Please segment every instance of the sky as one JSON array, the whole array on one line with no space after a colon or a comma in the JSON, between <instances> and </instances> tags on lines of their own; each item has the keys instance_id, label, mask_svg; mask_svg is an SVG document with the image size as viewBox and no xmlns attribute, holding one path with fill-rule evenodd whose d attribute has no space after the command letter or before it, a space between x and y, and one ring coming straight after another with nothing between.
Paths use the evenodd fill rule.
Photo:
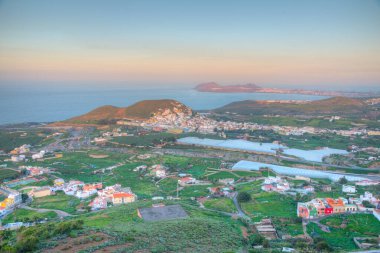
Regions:
<instances>
[{"instance_id":1,"label":"sky","mask_svg":"<svg viewBox=\"0 0 380 253\"><path fill-rule=\"evenodd\" d=\"M112 0L108 1L88 0L0 0L0 85L7 83L46 83L52 85L56 83L111 83L149 85L189 86L204 82L213 81L224 84L255 83L264 87L286 87L295 86L304 88L327 87L341 88L352 87L380 87L380 0L268 0L256 1L194 0L190 1L166 0Z\"/></svg>"}]
</instances>

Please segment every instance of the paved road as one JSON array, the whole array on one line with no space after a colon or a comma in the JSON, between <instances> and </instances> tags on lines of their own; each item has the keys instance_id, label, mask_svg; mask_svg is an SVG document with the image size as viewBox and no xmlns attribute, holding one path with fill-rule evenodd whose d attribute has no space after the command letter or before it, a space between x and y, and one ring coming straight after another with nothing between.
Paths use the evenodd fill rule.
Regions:
<instances>
[{"instance_id":1,"label":"paved road","mask_svg":"<svg viewBox=\"0 0 380 253\"><path fill-rule=\"evenodd\" d=\"M236 192L233 197L232 199L236 208L237 208L238 212L238 216L239 216L246 219L251 220L249 216L247 216L241 208L239 203L238 202L237 197L238 193Z\"/></svg>"},{"instance_id":2,"label":"paved road","mask_svg":"<svg viewBox=\"0 0 380 253\"><path fill-rule=\"evenodd\" d=\"M60 210L52 209L45 209L33 208L28 206L22 205L24 206L20 206L20 208L28 210L38 211L36 212L42 213L52 211L56 213L57 213L57 215L61 218L67 217L70 216L74 216L66 212Z\"/></svg>"}]
</instances>

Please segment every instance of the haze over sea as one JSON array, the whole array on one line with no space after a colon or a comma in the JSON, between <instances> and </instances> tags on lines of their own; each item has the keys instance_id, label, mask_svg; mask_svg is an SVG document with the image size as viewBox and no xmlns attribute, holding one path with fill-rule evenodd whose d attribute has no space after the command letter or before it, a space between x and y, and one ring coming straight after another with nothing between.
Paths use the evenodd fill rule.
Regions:
<instances>
[{"instance_id":1,"label":"haze over sea","mask_svg":"<svg viewBox=\"0 0 380 253\"><path fill-rule=\"evenodd\" d=\"M248 100L316 100L326 98L321 96L300 95L292 94L249 93L207 93L199 92L191 88L184 87L178 88L145 88L127 87L123 88L117 87L107 87L93 86L89 87L83 86L35 86L31 87L23 86L0 86L0 124L31 122L49 122L63 120L86 113L100 106L109 105L124 107L139 101L149 99L175 99L196 110L213 109L235 101Z\"/></svg>"}]
</instances>

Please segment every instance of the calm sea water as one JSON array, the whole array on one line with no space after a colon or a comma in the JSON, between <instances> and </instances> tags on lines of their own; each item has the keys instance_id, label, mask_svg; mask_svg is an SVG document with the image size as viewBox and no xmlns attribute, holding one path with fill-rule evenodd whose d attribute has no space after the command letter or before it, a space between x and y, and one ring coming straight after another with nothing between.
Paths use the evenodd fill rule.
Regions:
<instances>
[{"instance_id":1,"label":"calm sea water","mask_svg":"<svg viewBox=\"0 0 380 253\"><path fill-rule=\"evenodd\" d=\"M251 94L247 93L233 93L229 94L213 93L202 93L189 88L154 88L150 89L126 88L62 87L28 87L2 86L0 89L0 124L31 122L47 122L63 120L75 116L83 114L95 108L103 105L128 106L141 100L150 99L174 99L179 101L196 110L213 109L227 104L233 102L243 100L292 99L295 100L314 100L323 99L324 97L318 96L283 94L255 93Z\"/></svg>"}]
</instances>

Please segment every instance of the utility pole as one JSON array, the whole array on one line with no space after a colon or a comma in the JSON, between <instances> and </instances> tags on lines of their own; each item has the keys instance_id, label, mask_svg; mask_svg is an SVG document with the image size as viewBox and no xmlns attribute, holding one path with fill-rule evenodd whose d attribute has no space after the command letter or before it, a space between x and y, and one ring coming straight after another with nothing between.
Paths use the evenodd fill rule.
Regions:
<instances>
[{"instance_id":1,"label":"utility pole","mask_svg":"<svg viewBox=\"0 0 380 253\"><path fill-rule=\"evenodd\" d=\"M179 196L179 184L177 180L177 200Z\"/></svg>"}]
</instances>

